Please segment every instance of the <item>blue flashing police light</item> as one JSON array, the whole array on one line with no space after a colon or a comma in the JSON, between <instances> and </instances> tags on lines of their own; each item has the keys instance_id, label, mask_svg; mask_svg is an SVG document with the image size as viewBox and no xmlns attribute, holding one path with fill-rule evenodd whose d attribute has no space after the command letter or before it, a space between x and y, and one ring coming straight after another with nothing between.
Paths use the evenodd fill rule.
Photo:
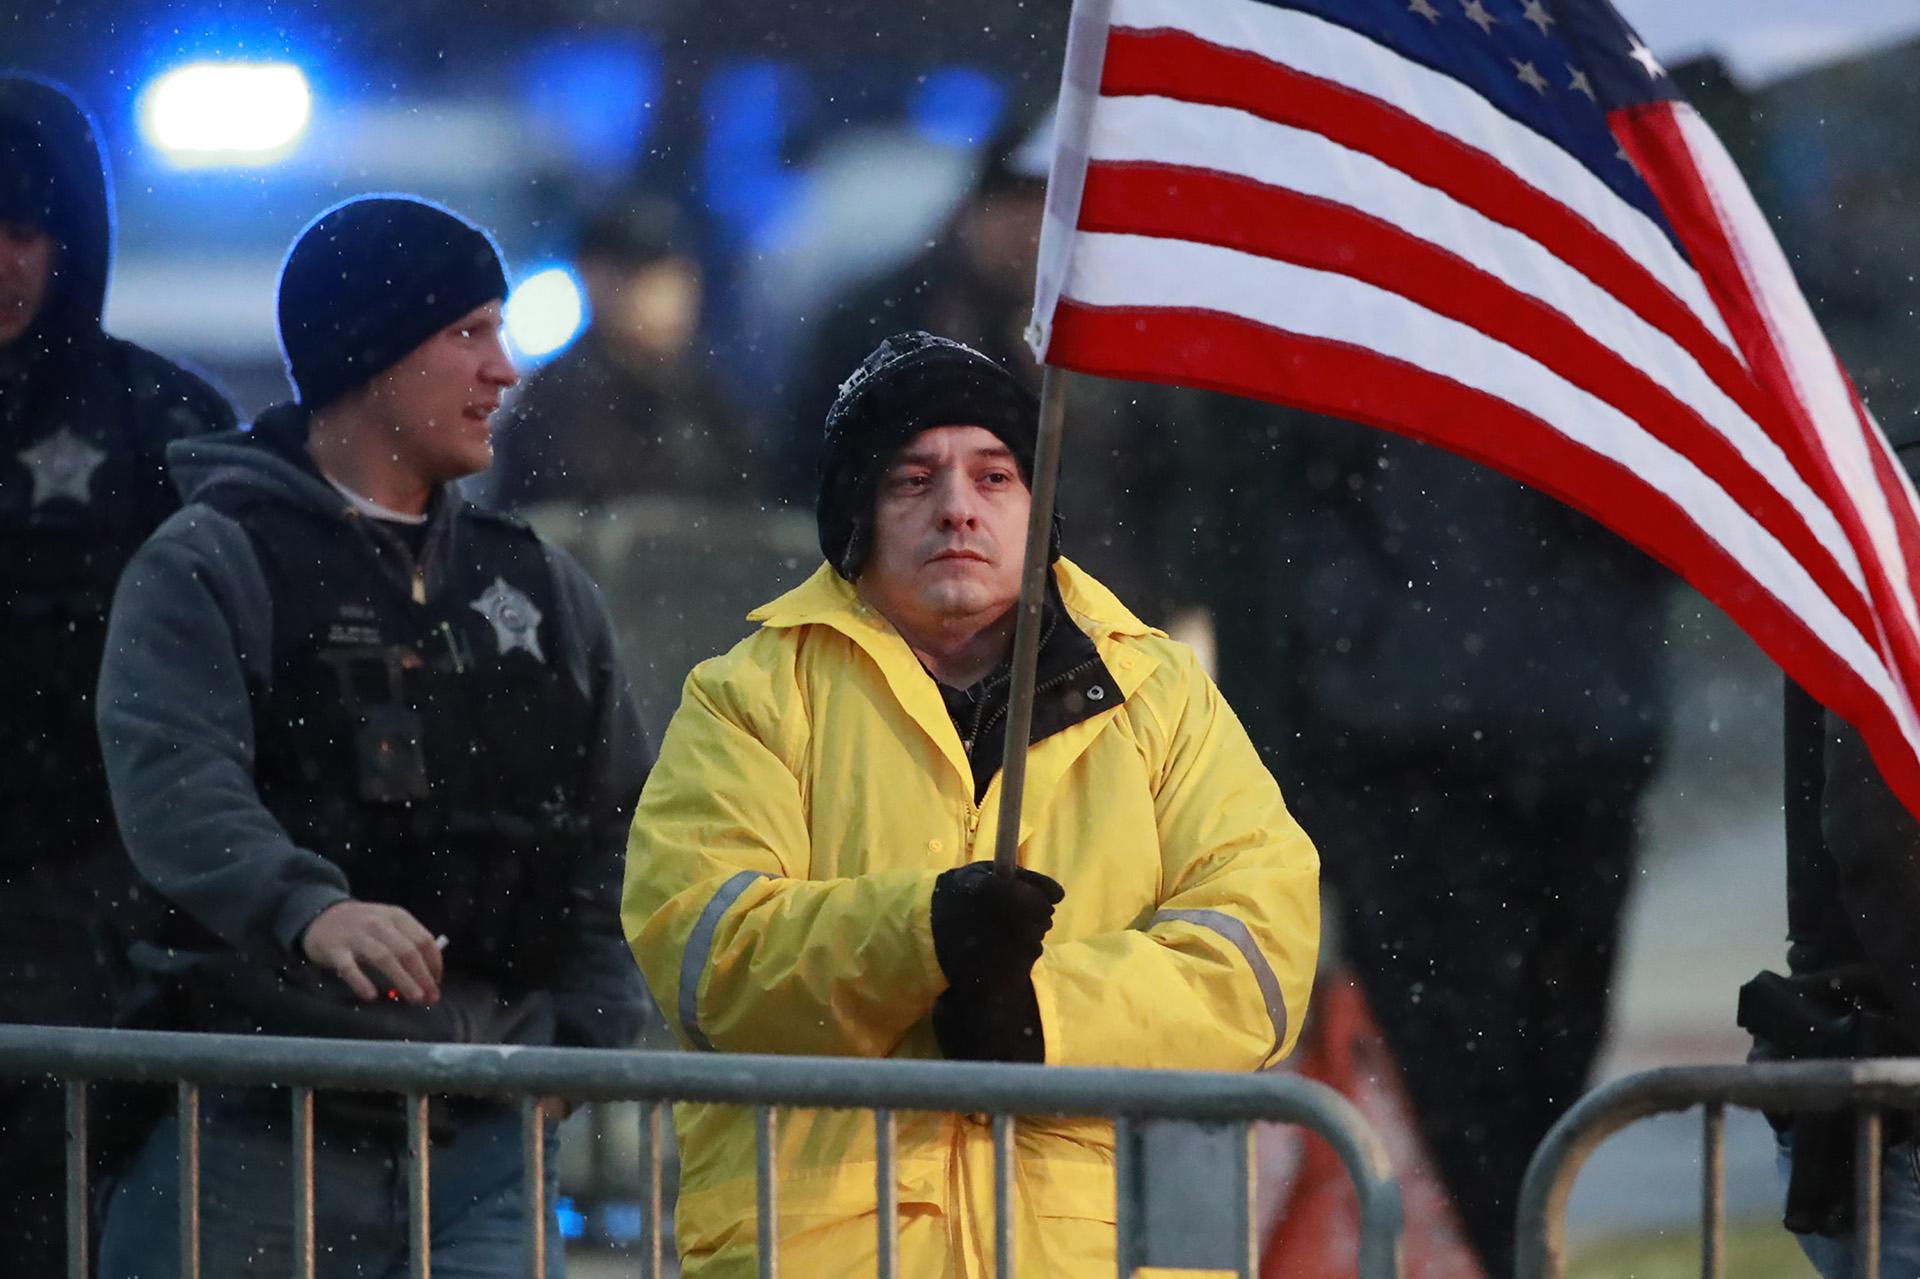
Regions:
<instances>
[{"instance_id":1,"label":"blue flashing police light","mask_svg":"<svg viewBox=\"0 0 1920 1279\"><path fill-rule=\"evenodd\" d=\"M979 146L988 140L1003 111L1008 91L988 73L966 66L950 66L933 70L923 77L909 104L909 116L920 135L930 141L947 146Z\"/></svg>"},{"instance_id":2,"label":"blue flashing police light","mask_svg":"<svg viewBox=\"0 0 1920 1279\"><path fill-rule=\"evenodd\" d=\"M651 39L641 34L586 37L570 34L535 49L526 65L526 102L541 126L564 142L575 164L606 176L629 174L639 163L651 129L661 91L662 57Z\"/></svg>"},{"instance_id":3,"label":"blue flashing police light","mask_svg":"<svg viewBox=\"0 0 1920 1279\"><path fill-rule=\"evenodd\" d=\"M311 119L313 102L309 83L300 68L289 63L197 62L173 69L157 78L142 95L139 112L142 131L147 140L172 163L185 167L264 165L283 159L303 135Z\"/></svg>"},{"instance_id":4,"label":"blue flashing police light","mask_svg":"<svg viewBox=\"0 0 1920 1279\"><path fill-rule=\"evenodd\" d=\"M539 363L560 353L580 334L589 318L583 287L574 272L566 266L551 265L530 273L513 288L504 308L506 334L515 354L531 362Z\"/></svg>"}]
</instances>

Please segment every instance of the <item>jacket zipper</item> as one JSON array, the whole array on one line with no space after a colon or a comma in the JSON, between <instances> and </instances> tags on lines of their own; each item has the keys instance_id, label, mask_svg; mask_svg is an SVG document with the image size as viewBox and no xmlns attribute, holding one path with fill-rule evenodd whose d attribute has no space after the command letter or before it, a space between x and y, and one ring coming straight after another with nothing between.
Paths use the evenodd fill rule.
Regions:
<instances>
[{"instance_id":1,"label":"jacket zipper","mask_svg":"<svg viewBox=\"0 0 1920 1279\"><path fill-rule=\"evenodd\" d=\"M348 517L359 522L359 527L369 529L399 556L407 571L410 597L414 604L425 604L427 595L426 554L417 560L404 542L380 526L378 521L369 521L357 510L350 507L345 511ZM431 532L426 553L431 554Z\"/></svg>"},{"instance_id":2,"label":"jacket zipper","mask_svg":"<svg viewBox=\"0 0 1920 1279\"><path fill-rule=\"evenodd\" d=\"M1037 703L1039 695L1077 677L1094 667L1101 660L1096 656L1065 672L1036 685L1035 698ZM974 737L969 740L968 747L970 754L972 741L977 739L980 734L992 728L1010 709L1010 697L1009 704L1000 706L985 723L978 725Z\"/></svg>"},{"instance_id":3,"label":"jacket zipper","mask_svg":"<svg viewBox=\"0 0 1920 1279\"><path fill-rule=\"evenodd\" d=\"M1097 655L1075 667L1036 685L1035 697L1073 679L1097 665L1101 659ZM970 799L967 808L968 833L966 862L972 861L982 811ZM970 766L972 762L972 746L981 733L992 727L1010 707L1004 705L984 723L976 723L974 731L964 742Z\"/></svg>"}]
</instances>

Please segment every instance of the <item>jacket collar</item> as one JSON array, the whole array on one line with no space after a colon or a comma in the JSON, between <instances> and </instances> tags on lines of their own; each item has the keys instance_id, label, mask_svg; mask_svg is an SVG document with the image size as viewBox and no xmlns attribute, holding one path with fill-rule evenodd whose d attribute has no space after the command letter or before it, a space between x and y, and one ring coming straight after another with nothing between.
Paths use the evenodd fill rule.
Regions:
<instances>
[{"instance_id":1,"label":"jacket collar","mask_svg":"<svg viewBox=\"0 0 1920 1279\"><path fill-rule=\"evenodd\" d=\"M861 600L852 585L824 561L803 583L750 613L747 619L773 630L812 624L831 626L857 639L877 626L891 633L894 629ZM1071 621L1098 643L1104 637L1140 637L1165 635L1136 618L1106 587L1063 556L1054 564L1055 578Z\"/></svg>"},{"instance_id":2,"label":"jacket collar","mask_svg":"<svg viewBox=\"0 0 1920 1279\"><path fill-rule=\"evenodd\" d=\"M820 625L843 633L873 659L900 705L919 724L963 779L973 776L962 744L935 683L894 627L860 599L854 587L824 562L808 580L747 616L770 630ZM1143 623L1106 588L1063 556L1053 568L1069 620L1090 636L1118 687L1122 704L1142 686L1159 666L1158 658L1132 647L1123 653L1123 640L1166 634ZM1099 732L1109 711L1074 724L1035 746L1029 758L1021 838L1032 830L1031 814L1043 810L1059 778ZM1001 779L996 774L983 805L995 805Z\"/></svg>"},{"instance_id":3,"label":"jacket collar","mask_svg":"<svg viewBox=\"0 0 1920 1279\"><path fill-rule=\"evenodd\" d=\"M352 527L373 546L388 545L392 540L368 527L374 522L360 514L317 468L306 448L310 412L295 403L266 409L250 426L227 432L175 440L166 447L169 474L186 502L206 501L216 490L227 490L301 509ZM439 583L438 567L451 561L458 539L458 522L464 515L464 502L452 485L442 485L433 492L427 510L427 533L417 558L409 551L403 557L414 562L424 593L431 598ZM385 572L410 595L416 585L389 549L374 554Z\"/></svg>"}]
</instances>

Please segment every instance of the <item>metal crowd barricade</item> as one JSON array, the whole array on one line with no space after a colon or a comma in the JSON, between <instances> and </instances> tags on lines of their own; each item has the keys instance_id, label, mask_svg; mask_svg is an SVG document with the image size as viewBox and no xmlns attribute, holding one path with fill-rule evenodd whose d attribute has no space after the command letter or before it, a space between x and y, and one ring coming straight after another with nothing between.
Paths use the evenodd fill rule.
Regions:
<instances>
[{"instance_id":1,"label":"metal crowd barricade","mask_svg":"<svg viewBox=\"0 0 1920 1279\"><path fill-rule=\"evenodd\" d=\"M1118 1274L1129 1279L1149 1263L1151 1246L1136 1195L1145 1178L1129 1163L1138 1129L1160 1120L1238 1127L1246 1194L1238 1209L1246 1235L1232 1273L1253 1279L1257 1266L1250 1149L1253 1123L1299 1124L1322 1136L1341 1159L1357 1189L1361 1218L1359 1279L1398 1279L1402 1203L1383 1144L1344 1098L1321 1085L1291 1076L599 1050L436 1045L13 1026L0 1026L0 1077L51 1076L66 1082L70 1276L84 1279L89 1225L88 1089L95 1081L172 1084L178 1089L181 1277L200 1279L200 1090L205 1087L280 1087L290 1090L296 1279L315 1274L313 1095L317 1089L391 1093L404 1097L410 1157L410 1275L427 1279L431 1266L429 1098L448 1094L519 1100L527 1171L527 1275L545 1276L548 1205L543 1178L545 1099L640 1102L644 1196L641 1274L659 1279L663 1270L661 1167L663 1107L676 1100L753 1106L757 1128L759 1274L768 1279L778 1275L776 1134L783 1107L862 1109L875 1113L879 1275L898 1279L895 1114L901 1110L982 1113L993 1115L997 1272L1012 1276L1013 1135L1021 1115L1107 1117L1115 1120Z\"/></svg>"},{"instance_id":2,"label":"metal crowd barricade","mask_svg":"<svg viewBox=\"0 0 1920 1279\"><path fill-rule=\"evenodd\" d=\"M1726 1106L1795 1114L1857 1108L1854 1164L1856 1219L1855 1275L1875 1279L1880 1273L1882 1113L1885 1109L1920 1109L1920 1059L1854 1061L1777 1062L1734 1066L1664 1068L1619 1079L1590 1092L1554 1125L1533 1156L1523 1184L1517 1216L1516 1276L1520 1279L1560 1279L1566 1272L1565 1211L1574 1183L1587 1157L1609 1136L1640 1118L1703 1108L1702 1210L1702 1279L1722 1279L1724 1272L1724 1123Z\"/></svg>"}]
</instances>

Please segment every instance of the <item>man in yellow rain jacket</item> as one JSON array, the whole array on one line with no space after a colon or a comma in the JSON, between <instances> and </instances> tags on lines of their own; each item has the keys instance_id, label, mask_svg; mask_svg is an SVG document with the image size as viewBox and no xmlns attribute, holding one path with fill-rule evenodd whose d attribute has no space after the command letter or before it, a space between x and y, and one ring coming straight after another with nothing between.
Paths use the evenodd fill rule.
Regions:
<instances>
[{"instance_id":1,"label":"man in yellow rain jacket","mask_svg":"<svg viewBox=\"0 0 1920 1279\"><path fill-rule=\"evenodd\" d=\"M818 519L826 562L808 581L751 615L761 630L692 673L635 816L622 906L627 936L670 1024L696 1050L1254 1071L1290 1052L1306 1006L1318 942L1317 857L1234 716L1189 650L1143 623L1054 548L1015 878L991 872L1012 631L1030 499L1026 485L1038 422L1033 398L1002 368L966 346L919 332L888 338L847 381L829 415ZM777 1140L781 1263L800 1276L872 1274L875 1252L874 1125L858 1112L785 1112ZM1115 1245L1112 1127L1104 1122L1034 1118L1016 1124L1016 1262L1026 1276L1112 1275ZM992 1274L991 1134L980 1116L902 1114L897 1157L902 1274L917 1276ZM740 1108L683 1104L675 1114L683 1164L677 1233L688 1279L728 1279L755 1273L755 1136Z\"/></svg>"}]
</instances>

